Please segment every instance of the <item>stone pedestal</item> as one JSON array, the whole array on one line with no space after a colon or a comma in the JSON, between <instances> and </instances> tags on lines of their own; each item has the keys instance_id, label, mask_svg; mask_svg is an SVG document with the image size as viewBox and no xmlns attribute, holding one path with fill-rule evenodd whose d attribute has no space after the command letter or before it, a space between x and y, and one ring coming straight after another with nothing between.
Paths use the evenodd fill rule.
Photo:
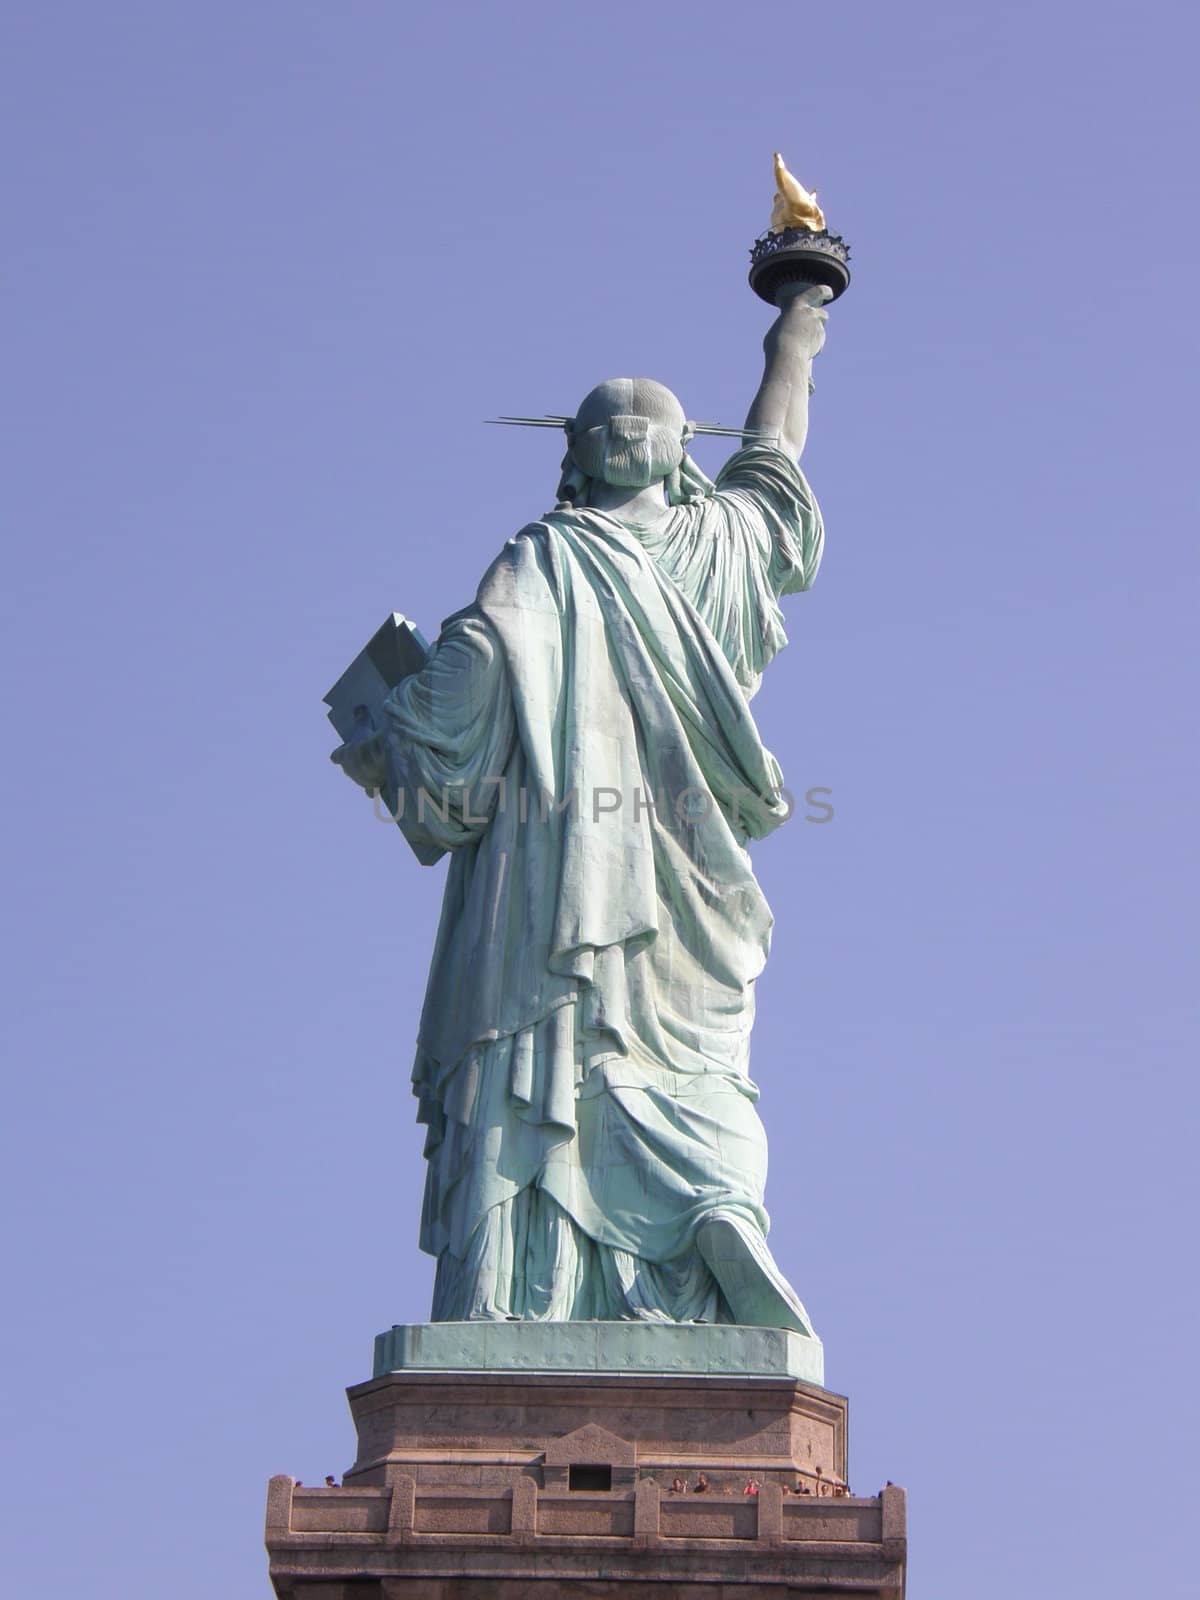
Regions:
<instances>
[{"instance_id":1,"label":"stone pedestal","mask_svg":"<svg viewBox=\"0 0 1200 1600\"><path fill-rule=\"evenodd\" d=\"M846 1486L846 1400L795 1376L748 1372L458 1370L408 1367L386 1372L348 1391L359 1440L357 1457L341 1488L304 1489L285 1476L270 1482L267 1529L271 1577L280 1600L551 1600L553 1596L707 1600L858 1595L903 1600L906 1520L903 1491L890 1486L873 1498L854 1496ZM421 1340L393 1339L382 1357L414 1351ZM780 1346L767 1340L761 1364L777 1363Z\"/></svg>"}]
</instances>

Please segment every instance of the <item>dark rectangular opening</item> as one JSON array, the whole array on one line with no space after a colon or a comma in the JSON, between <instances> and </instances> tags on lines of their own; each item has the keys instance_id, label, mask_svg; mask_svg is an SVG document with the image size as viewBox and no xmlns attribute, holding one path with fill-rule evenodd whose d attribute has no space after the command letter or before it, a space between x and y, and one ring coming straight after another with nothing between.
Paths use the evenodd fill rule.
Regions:
<instances>
[{"instance_id":1,"label":"dark rectangular opening","mask_svg":"<svg viewBox=\"0 0 1200 1600\"><path fill-rule=\"evenodd\" d=\"M568 1490L610 1491L612 1487L612 1466L590 1465L570 1465L568 1469Z\"/></svg>"}]
</instances>

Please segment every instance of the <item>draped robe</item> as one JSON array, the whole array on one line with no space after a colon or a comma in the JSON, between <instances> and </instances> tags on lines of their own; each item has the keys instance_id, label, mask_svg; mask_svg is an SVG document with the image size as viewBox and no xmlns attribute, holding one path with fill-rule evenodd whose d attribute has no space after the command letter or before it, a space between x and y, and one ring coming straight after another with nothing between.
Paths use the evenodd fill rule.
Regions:
<instances>
[{"instance_id":1,"label":"draped robe","mask_svg":"<svg viewBox=\"0 0 1200 1600\"><path fill-rule=\"evenodd\" d=\"M391 774L410 820L452 856L418 1039L413 1085L428 1132L421 1247L438 1258L433 1320L496 1317L733 1320L695 1245L696 1228L719 1209L766 1252L766 1146L748 1066L755 982L767 955L772 920L745 848L787 817L780 769L759 738L748 703L768 662L786 641L778 598L812 584L824 542L819 510L798 467L775 447L755 444L732 456L710 496L642 529L595 510L553 512L511 538L480 584L475 604L447 620L426 667L393 690L385 706Z\"/></svg>"}]
</instances>

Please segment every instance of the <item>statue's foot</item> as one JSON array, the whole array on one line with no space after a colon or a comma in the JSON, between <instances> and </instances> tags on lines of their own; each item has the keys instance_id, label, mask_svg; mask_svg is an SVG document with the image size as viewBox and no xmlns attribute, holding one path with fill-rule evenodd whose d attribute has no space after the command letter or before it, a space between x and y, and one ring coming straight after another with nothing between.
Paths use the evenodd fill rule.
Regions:
<instances>
[{"instance_id":1,"label":"statue's foot","mask_svg":"<svg viewBox=\"0 0 1200 1600\"><path fill-rule=\"evenodd\" d=\"M806 1310L778 1268L763 1238L753 1227L734 1214L714 1210L699 1227L696 1237L698 1251L716 1280L737 1324L790 1329L809 1337L815 1336Z\"/></svg>"}]
</instances>

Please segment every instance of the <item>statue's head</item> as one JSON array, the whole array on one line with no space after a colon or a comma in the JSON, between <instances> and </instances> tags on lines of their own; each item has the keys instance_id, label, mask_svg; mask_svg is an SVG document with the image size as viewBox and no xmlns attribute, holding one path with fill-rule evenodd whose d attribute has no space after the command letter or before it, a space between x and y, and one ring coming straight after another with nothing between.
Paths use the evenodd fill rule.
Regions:
<instances>
[{"instance_id":1,"label":"statue's head","mask_svg":"<svg viewBox=\"0 0 1200 1600\"><path fill-rule=\"evenodd\" d=\"M665 479L682 461L687 433L686 414L673 392L653 380L624 378L605 381L590 391L580 405L569 431L571 454L585 475L618 487L641 488Z\"/></svg>"},{"instance_id":2,"label":"statue's head","mask_svg":"<svg viewBox=\"0 0 1200 1600\"><path fill-rule=\"evenodd\" d=\"M685 447L692 434L682 406L670 389L650 379L621 378L605 381L589 392L566 427L569 445L559 497L586 505L589 480L624 488L641 489L660 481L671 504L696 499L711 487L687 455Z\"/></svg>"}]
</instances>

